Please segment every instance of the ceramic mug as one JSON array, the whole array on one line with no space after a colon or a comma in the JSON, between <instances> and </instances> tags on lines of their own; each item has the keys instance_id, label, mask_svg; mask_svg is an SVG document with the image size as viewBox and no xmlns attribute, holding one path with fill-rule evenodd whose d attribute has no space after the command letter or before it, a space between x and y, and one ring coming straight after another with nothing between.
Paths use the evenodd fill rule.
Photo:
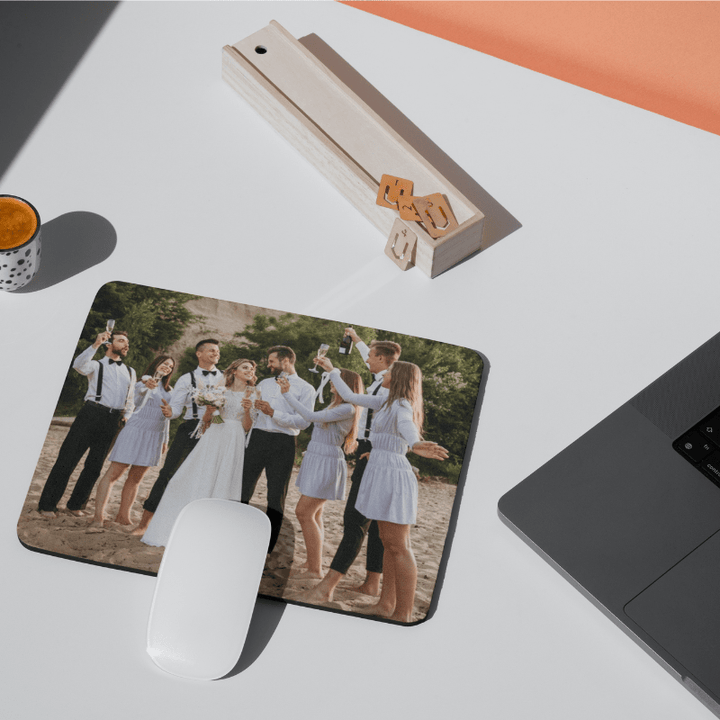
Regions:
<instances>
[{"instance_id":1,"label":"ceramic mug","mask_svg":"<svg viewBox=\"0 0 720 720\"><path fill-rule=\"evenodd\" d=\"M0 194L0 290L12 291L27 285L36 274L40 266L41 244L41 220L36 208L26 200L12 195Z\"/></svg>"}]
</instances>

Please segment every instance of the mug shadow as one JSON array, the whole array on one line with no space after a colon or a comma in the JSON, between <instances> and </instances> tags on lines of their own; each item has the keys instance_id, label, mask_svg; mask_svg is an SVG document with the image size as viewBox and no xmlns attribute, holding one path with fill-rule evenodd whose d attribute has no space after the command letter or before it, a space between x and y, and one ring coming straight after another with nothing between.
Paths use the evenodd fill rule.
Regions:
<instances>
[{"instance_id":1,"label":"mug shadow","mask_svg":"<svg viewBox=\"0 0 720 720\"><path fill-rule=\"evenodd\" d=\"M40 269L34 279L27 285L14 291L16 293L27 293L36 292L64 281L106 260L113 252L117 243L117 234L112 224L103 217L94 213L82 211L75 211L60 216L42 225L42 257Z\"/></svg>"},{"instance_id":2,"label":"mug shadow","mask_svg":"<svg viewBox=\"0 0 720 720\"><path fill-rule=\"evenodd\" d=\"M317 35L311 34L298 39L300 43L327 67L421 155L427 160L486 216L480 250L463 259L462 264L523 226L522 224L383 95Z\"/></svg>"}]
</instances>

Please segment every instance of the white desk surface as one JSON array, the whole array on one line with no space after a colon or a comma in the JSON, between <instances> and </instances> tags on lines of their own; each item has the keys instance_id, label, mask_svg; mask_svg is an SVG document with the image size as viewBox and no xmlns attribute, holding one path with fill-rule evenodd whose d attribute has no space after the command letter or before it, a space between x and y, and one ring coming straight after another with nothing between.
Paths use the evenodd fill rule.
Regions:
<instances>
[{"instance_id":1,"label":"white desk surface","mask_svg":"<svg viewBox=\"0 0 720 720\"><path fill-rule=\"evenodd\" d=\"M114 13L0 182L2 190L32 199L46 221L76 210L98 213L112 223L119 237L114 253L99 265L43 291L0 295L1 374L5 412L0 415L3 475L0 491L0 564L4 573L0 625L3 717L12 718L346 718L443 717L691 720L712 717L678 683L507 529L496 516L496 502L502 494L717 331L720 206L720 138L338 4L337 3L126 3ZM17 542L15 526L61 384L91 301L102 283L124 280L416 334L479 349L490 359L491 371L438 613L419 627L403 628L289 606L257 662L232 679L209 683L185 682L158 671L144 651L145 627L155 579L29 553ZM267 24L275 18L298 38L314 32L378 89L523 225L487 251L431 281L417 270L401 273L383 254L384 238L220 79L220 49ZM324 208L309 230L299 224L305 208ZM271 199L283 191L282 211Z\"/></svg>"}]
</instances>

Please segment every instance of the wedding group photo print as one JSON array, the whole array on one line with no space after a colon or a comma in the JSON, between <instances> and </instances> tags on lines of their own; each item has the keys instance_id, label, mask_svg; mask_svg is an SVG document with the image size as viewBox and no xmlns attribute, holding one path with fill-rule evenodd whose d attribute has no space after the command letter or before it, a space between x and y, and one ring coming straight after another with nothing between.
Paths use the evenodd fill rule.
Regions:
<instances>
[{"instance_id":1,"label":"wedding group photo print","mask_svg":"<svg viewBox=\"0 0 720 720\"><path fill-rule=\"evenodd\" d=\"M478 351L410 335L124 282L110 282L98 291L77 342L18 523L18 538L28 549L103 566L156 575L177 515L193 500L214 497L250 504L267 513L272 528L259 595L330 610L408 624L425 620L432 612L451 541L488 364Z\"/></svg>"}]
</instances>

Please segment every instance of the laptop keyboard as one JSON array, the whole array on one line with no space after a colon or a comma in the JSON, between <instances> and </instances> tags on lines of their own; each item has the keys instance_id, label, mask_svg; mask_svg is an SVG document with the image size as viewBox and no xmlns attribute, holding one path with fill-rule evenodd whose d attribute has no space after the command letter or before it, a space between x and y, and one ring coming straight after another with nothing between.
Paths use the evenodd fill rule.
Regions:
<instances>
[{"instance_id":1,"label":"laptop keyboard","mask_svg":"<svg viewBox=\"0 0 720 720\"><path fill-rule=\"evenodd\" d=\"M720 487L720 408L709 415L674 442L673 447L699 470Z\"/></svg>"}]
</instances>

